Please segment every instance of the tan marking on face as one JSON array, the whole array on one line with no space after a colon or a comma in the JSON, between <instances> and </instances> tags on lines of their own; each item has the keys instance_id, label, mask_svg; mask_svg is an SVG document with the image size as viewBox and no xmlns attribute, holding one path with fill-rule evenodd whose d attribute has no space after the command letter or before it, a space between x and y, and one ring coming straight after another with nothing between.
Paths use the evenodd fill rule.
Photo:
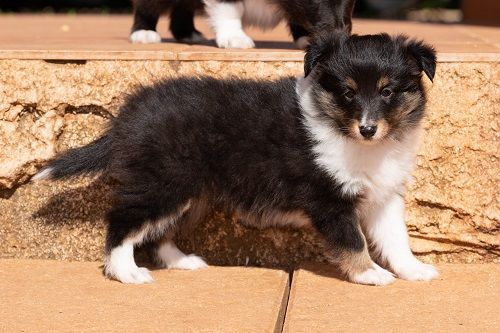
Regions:
<instances>
[{"instance_id":1,"label":"tan marking on face","mask_svg":"<svg viewBox=\"0 0 500 333\"><path fill-rule=\"evenodd\" d=\"M350 77L348 77L345 82L346 85L353 90L357 90L358 88L357 83Z\"/></svg>"},{"instance_id":2,"label":"tan marking on face","mask_svg":"<svg viewBox=\"0 0 500 333\"><path fill-rule=\"evenodd\" d=\"M420 104L421 100L421 94L417 92L404 92L403 95L405 101L404 102L401 108L403 109L405 115L411 112L412 111Z\"/></svg>"},{"instance_id":3,"label":"tan marking on face","mask_svg":"<svg viewBox=\"0 0 500 333\"><path fill-rule=\"evenodd\" d=\"M403 92L404 103L393 112L390 121L394 126L404 121L404 118L411 112L420 104L421 100L421 94L417 92Z\"/></svg>"},{"instance_id":4,"label":"tan marking on face","mask_svg":"<svg viewBox=\"0 0 500 333\"><path fill-rule=\"evenodd\" d=\"M359 130L359 128L360 124L358 120L354 120L351 125L349 131L352 137L357 140L361 141L365 141L364 137L361 134Z\"/></svg>"},{"instance_id":5,"label":"tan marking on face","mask_svg":"<svg viewBox=\"0 0 500 333\"><path fill-rule=\"evenodd\" d=\"M338 106L332 99L332 98L331 94L325 91L320 91L318 95L318 102L326 113L332 117L335 118L343 118L343 110L340 108Z\"/></svg>"},{"instance_id":6,"label":"tan marking on face","mask_svg":"<svg viewBox=\"0 0 500 333\"><path fill-rule=\"evenodd\" d=\"M384 119L382 119L377 122L377 131L373 137L372 136L372 141L376 141L384 138L387 134L389 130L389 126L388 122Z\"/></svg>"},{"instance_id":7,"label":"tan marking on face","mask_svg":"<svg viewBox=\"0 0 500 333\"><path fill-rule=\"evenodd\" d=\"M381 76L377 82L377 88L379 91L383 89L386 85L388 85L390 81L388 77L384 76Z\"/></svg>"},{"instance_id":8,"label":"tan marking on face","mask_svg":"<svg viewBox=\"0 0 500 333\"><path fill-rule=\"evenodd\" d=\"M369 139L365 139L361 134L359 130L359 121L355 120L352 123L350 127L350 133L353 138L364 144L369 145L375 144L382 139L388 134L390 127L389 123L384 119L380 119L377 123L377 131L373 137Z\"/></svg>"}]
</instances>

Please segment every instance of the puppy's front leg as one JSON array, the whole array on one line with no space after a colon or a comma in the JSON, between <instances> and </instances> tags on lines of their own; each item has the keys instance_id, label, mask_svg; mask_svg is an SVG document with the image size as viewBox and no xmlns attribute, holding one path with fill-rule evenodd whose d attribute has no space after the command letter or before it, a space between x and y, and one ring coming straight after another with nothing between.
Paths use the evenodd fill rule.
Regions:
<instances>
[{"instance_id":1,"label":"puppy's front leg","mask_svg":"<svg viewBox=\"0 0 500 333\"><path fill-rule=\"evenodd\" d=\"M391 273L377 265L370 257L367 247L365 239L361 231L354 209L343 209L340 213L336 210L328 211L319 211L315 214L313 214L312 221L315 227L325 239L330 247L333 255L330 259L338 265L342 272L347 276L349 280L356 283L372 285L387 285L395 281L394 277Z\"/></svg>"},{"instance_id":2,"label":"puppy's front leg","mask_svg":"<svg viewBox=\"0 0 500 333\"><path fill-rule=\"evenodd\" d=\"M370 242L370 244L382 262L387 264L390 268L398 277L408 280L430 280L438 276L437 270L431 265L425 264L420 261L413 255L409 246L408 234L404 220L404 198L400 195L394 192L384 203L370 204L363 212L362 222L365 233Z\"/></svg>"}]
</instances>

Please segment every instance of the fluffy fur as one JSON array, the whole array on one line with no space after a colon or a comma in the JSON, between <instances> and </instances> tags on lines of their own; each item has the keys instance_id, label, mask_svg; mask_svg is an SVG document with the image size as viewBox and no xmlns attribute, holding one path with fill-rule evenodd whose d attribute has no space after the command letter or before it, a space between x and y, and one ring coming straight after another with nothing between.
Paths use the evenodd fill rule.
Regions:
<instances>
[{"instance_id":1,"label":"fluffy fur","mask_svg":"<svg viewBox=\"0 0 500 333\"><path fill-rule=\"evenodd\" d=\"M388 35L351 36L331 34L317 38L307 51L305 59L305 77L268 81L233 79L218 80L210 77L170 79L139 90L130 96L102 138L86 146L67 151L48 163L37 178L57 179L90 172L104 171L117 180L114 205L107 217L109 223L107 239L105 273L110 277L128 283L151 282L149 273L135 264L132 249L146 239L159 241L157 257L164 267L199 268L206 266L200 258L185 255L177 249L171 240L176 228L187 222L201 220L206 211L216 205L240 216L248 224L263 228L271 225L312 226L326 241L329 255L351 281L366 284L383 285L391 283L395 276L410 280L429 280L438 275L435 269L418 261L410 251L404 219L404 186L413 168L420 124L424 114L425 96L421 81L422 70L432 79L435 69L435 53L431 47L402 36L392 38Z\"/></svg>"},{"instance_id":2,"label":"fluffy fur","mask_svg":"<svg viewBox=\"0 0 500 333\"><path fill-rule=\"evenodd\" d=\"M156 25L161 14L170 13L170 29L174 37L181 42L195 43L203 40L203 36L194 27L193 16L205 8L210 23L215 33L217 45L222 48L249 48L254 47L254 41L242 30L246 26L255 26L265 29L274 28L282 19L287 21L294 40L299 48L306 48L309 36L319 30L337 29L350 34L351 28L351 18L355 0L134 0L134 22L129 41L136 43L153 43L161 41L160 35L156 32Z\"/></svg>"}]
</instances>

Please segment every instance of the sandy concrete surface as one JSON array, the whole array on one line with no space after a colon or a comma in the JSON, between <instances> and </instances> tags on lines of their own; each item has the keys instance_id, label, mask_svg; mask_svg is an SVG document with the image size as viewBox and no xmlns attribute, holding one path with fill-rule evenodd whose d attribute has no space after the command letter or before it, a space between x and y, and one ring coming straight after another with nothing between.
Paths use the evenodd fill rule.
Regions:
<instances>
[{"instance_id":1,"label":"sandy concrete surface","mask_svg":"<svg viewBox=\"0 0 500 333\"><path fill-rule=\"evenodd\" d=\"M153 270L155 283L146 285L127 285L104 279L99 263L38 260L4 260L0 261L0 332L253 332L280 332L283 326L286 333L346 332L497 332L500 324L500 264L442 264L437 266L442 276L432 282L410 282L397 280L395 284L384 287L376 287L356 285L340 279L338 273L329 266L312 264L293 272L290 291L288 273L278 270L242 267L235 268L213 267L199 271Z\"/></svg>"},{"instance_id":2,"label":"sandy concrete surface","mask_svg":"<svg viewBox=\"0 0 500 333\"><path fill-rule=\"evenodd\" d=\"M280 313L284 296L288 294L288 273L278 270L243 268L227 268L213 267L197 271L160 270L152 272L156 282L146 285L127 285L105 279L101 274L100 263L73 263L56 261L24 260L0 260L0 332L7 332L192 332L279 332L282 324Z\"/></svg>"},{"instance_id":3,"label":"sandy concrete surface","mask_svg":"<svg viewBox=\"0 0 500 333\"><path fill-rule=\"evenodd\" d=\"M288 333L305 332L309 333L320 332L465 332L499 332L500 324L500 264L447 264L438 266L441 275L438 279L430 282L413 282L397 280L395 284L384 287L375 287L356 285L337 279L338 273L324 266L311 266L294 273L284 330Z\"/></svg>"}]
</instances>

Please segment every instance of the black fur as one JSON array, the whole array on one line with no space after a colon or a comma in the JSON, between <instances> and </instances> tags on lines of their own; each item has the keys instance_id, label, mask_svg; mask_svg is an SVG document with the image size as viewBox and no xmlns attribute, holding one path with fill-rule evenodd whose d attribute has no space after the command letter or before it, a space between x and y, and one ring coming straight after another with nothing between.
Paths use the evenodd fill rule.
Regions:
<instances>
[{"instance_id":1,"label":"black fur","mask_svg":"<svg viewBox=\"0 0 500 333\"><path fill-rule=\"evenodd\" d=\"M110 135L102 137L86 146L76 149L69 150L59 155L58 158L50 162L49 165L52 170L51 177L55 179L101 171L107 167L112 156L111 147L112 141Z\"/></svg>"},{"instance_id":2,"label":"black fur","mask_svg":"<svg viewBox=\"0 0 500 333\"><path fill-rule=\"evenodd\" d=\"M366 242L359 228L356 209L360 196L347 194L341 190L341 185L315 161L314 141L304 122L304 114L299 105L294 77L272 81L230 79L220 80L208 77L171 79L140 89L129 97L103 137L87 146L71 150L57 157L45 166L53 179L104 170L117 180L114 206L108 215L109 226L106 249L108 253L128 238L165 217L174 215L189 202L191 210L199 203L221 206L251 215L258 220L270 212L302 212L335 252L360 252ZM342 119L359 119L358 107L362 108L366 96L370 95L376 79L383 75L390 77L390 86L395 92L393 99L379 101L373 112L390 123L389 137L394 130L399 136L422 119L425 100L420 80L419 65L430 73L435 71L434 52L429 46L400 37L394 38L383 34L371 36L332 36L317 38L306 54L306 72L312 81L314 102L324 122L336 128L338 119L330 112L342 112ZM418 103L410 112L393 125L389 122L400 113L399 108L405 106L406 91L416 94ZM345 102L343 82L350 76L359 85L359 96L354 96L351 103ZM161 231L148 235L159 240L165 229ZM176 223L181 223L190 216L188 210ZM411 51L414 44L420 50L417 56Z\"/></svg>"},{"instance_id":3,"label":"black fur","mask_svg":"<svg viewBox=\"0 0 500 333\"><path fill-rule=\"evenodd\" d=\"M292 36L295 41L304 36L309 36L319 31L328 30L339 30L347 33L351 33L352 25L351 19L355 0L269 0L270 3L275 4L280 8L289 25ZM174 37L180 41L189 39L195 33L199 34L194 25L194 15L203 10L203 0L133 0L134 6L134 22L132 28L132 32L139 30L156 30L157 23L160 15L168 13L170 17L170 29ZM237 2L243 0L221 0L221 2Z\"/></svg>"},{"instance_id":4,"label":"black fur","mask_svg":"<svg viewBox=\"0 0 500 333\"><path fill-rule=\"evenodd\" d=\"M139 30L151 30L156 31L156 27L160 16L165 13L169 13L170 17L170 29L174 37L179 40L191 37L193 33L199 33L194 26L194 16L196 12L203 9L203 5L201 0L133 0L134 8L134 22L132 28L132 32Z\"/></svg>"}]
</instances>

